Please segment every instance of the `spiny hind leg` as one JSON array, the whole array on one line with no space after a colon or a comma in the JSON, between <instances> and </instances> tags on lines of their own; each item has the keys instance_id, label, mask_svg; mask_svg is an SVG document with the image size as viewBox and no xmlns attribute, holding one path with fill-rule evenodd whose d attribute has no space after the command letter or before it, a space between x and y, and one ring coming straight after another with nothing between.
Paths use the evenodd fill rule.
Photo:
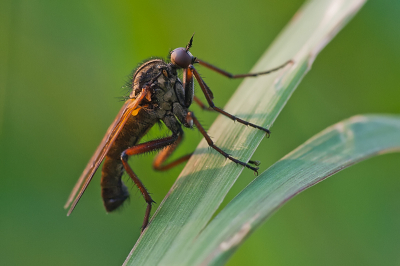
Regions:
<instances>
[{"instance_id":1,"label":"spiny hind leg","mask_svg":"<svg viewBox=\"0 0 400 266\"><path fill-rule=\"evenodd\" d=\"M153 201L147 190L141 181L134 172L128 163L128 159L130 156L161 149L175 143L179 136L178 134L173 134L172 136L160 139L155 140L140 144L134 146L123 151L121 155L121 160L125 170L135 184L139 189L145 200L147 204L146 210L142 227L142 233L148 224L149 219Z\"/></svg>"}]
</instances>

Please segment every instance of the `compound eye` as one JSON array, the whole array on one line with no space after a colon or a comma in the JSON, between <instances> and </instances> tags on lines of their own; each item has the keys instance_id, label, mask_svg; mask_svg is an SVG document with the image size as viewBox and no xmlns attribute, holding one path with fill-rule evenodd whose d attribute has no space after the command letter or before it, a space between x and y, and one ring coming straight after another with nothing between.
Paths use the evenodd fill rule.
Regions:
<instances>
[{"instance_id":1,"label":"compound eye","mask_svg":"<svg viewBox=\"0 0 400 266\"><path fill-rule=\"evenodd\" d=\"M168 74L166 70L164 69L162 72L165 77L168 78Z\"/></svg>"},{"instance_id":2,"label":"compound eye","mask_svg":"<svg viewBox=\"0 0 400 266\"><path fill-rule=\"evenodd\" d=\"M191 54L187 53L185 48L178 48L174 50L173 50L171 54L171 61L173 64L178 66L182 68L186 68L190 65L192 61L192 57Z\"/></svg>"}]
</instances>

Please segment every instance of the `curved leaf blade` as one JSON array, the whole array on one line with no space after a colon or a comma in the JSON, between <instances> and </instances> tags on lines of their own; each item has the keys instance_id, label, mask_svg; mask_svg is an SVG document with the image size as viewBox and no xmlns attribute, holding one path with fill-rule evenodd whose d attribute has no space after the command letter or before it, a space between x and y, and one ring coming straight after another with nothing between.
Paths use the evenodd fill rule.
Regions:
<instances>
[{"instance_id":1,"label":"curved leaf blade","mask_svg":"<svg viewBox=\"0 0 400 266\"><path fill-rule=\"evenodd\" d=\"M343 169L356 163L376 155L392 152L400 152L400 116L378 115L360 115L338 123L326 129L313 137L284 157L264 172L251 183L226 206L211 222L200 235L192 247L190 252L186 254L186 260L182 265L220 265L226 262L240 244L263 222L287 201L299 193Z\"/></svg>"}]
</instances>

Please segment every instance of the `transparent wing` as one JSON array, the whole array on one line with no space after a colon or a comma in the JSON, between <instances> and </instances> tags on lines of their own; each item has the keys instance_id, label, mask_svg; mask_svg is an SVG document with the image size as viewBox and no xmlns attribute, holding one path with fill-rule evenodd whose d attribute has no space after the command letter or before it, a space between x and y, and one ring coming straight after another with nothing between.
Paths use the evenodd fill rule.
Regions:
<instances>
[{"instance_id":1,"label":"transparent wing","mask_svg":"<svg viewBox=\"0 0 400 266\"><path fill-rule=\"evenodd\" d=\"M103 160L106 154L124 126L129 117L132 113L139 105L140 103L147 94L148 91L145 87L136 99L131 99L127 100L119 112L117 116L111 125L108 129L102 141L91 158L77 182L72 191L64 208L67 208L71 205L67 215L69 216L73 210L86 189L91 180L99 166Z\"/></svg>"}]
</instances>

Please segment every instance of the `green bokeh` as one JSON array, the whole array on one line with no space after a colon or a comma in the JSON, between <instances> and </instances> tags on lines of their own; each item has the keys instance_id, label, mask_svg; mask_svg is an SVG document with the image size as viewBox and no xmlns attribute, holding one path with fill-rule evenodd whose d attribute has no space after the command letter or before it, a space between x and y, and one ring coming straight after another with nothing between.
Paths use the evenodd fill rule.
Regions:
<instances>
[{"instance_id":1,"label":"green bokeh","mask_svg":"<svg viewBox=\"0 0 400 266\"><path fill-rule=\"evenodd\" d=\"M2 204L0 221L0 265L121 265L138 237L146 204L132 182L127 183L132 195L129 203L115 213L106 215L100 197L99 174L95 177L73 214L67 218L63 206L75 182L122 104L117 98L125 93L121 88L130 72L141 61L152 56L166 56L169 50L186 44L192 33L196 33L192 51L194 55L235 73L248 72L266 48L300 6L303 1L145 1L138 3L131 1L29 1L6 0L0 3L0 197ZM399 154L391 154L369 160L344 171L293 199L248 239L231 260L230 265L389 265L400 263L400 205ZM271 138L263 141L253 158L262 161L262 171L316 133L336 122L359 113L400 113L400 61L399 0L369 1L360 12L323 51L273 126ZM151 170L152 155L131 159L131 165L159 203L183 167L160 174ZM199 69L214 93L216 105L224 105L240 81L230 81L204 69ZM198 132L187 130L187 138L175 156L191 152L202 137ZM252 172L245 170L226 200L230 199L253 178ZM207 128L217 115L193 108L202 122ZM156 128L150 132L148 139L167 134Z\"/></svg>"}]
</instances>

